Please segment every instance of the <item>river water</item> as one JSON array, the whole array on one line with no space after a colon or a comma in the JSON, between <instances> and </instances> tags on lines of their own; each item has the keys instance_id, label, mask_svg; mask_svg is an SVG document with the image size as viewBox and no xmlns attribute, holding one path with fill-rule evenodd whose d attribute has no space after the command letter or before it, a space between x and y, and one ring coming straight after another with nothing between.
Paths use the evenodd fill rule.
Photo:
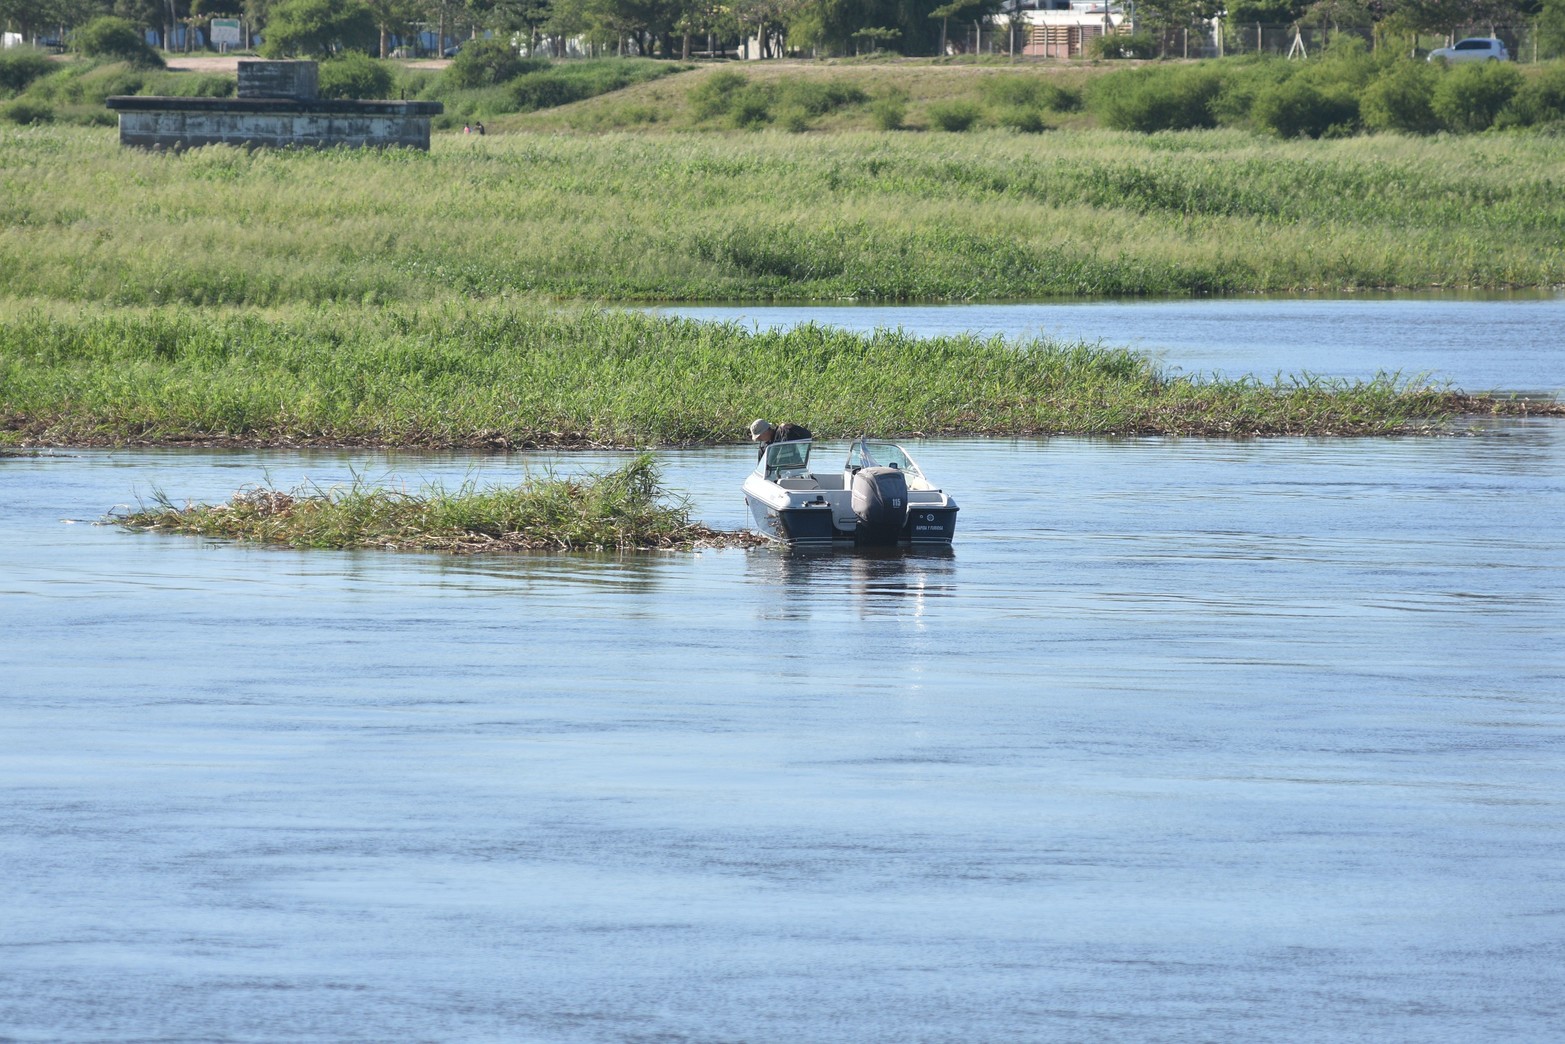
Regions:
<instances>
[{"instance_id":1,"label":"river water","mask_svg":"<svg viewBox=\"0 0 1565 1044\"><path fill-rule=\"evenodd\" d=\"M937 440L913 451L963 505L949 554L748 553L485 557L285 551L121 530L93 522L140 495L221 501L241 486L394 477L413 488L613 465L617 454L483 456L309 452L78 451L0 458L0 1039L256 1041L1553 1041L1565 1016L1565 536L1565 423L1508 421L1466 438L1348 440ZM740 527L749 447L661 452L666 478L711 525Z\"/></svg>"},{"instance_id":2,"label":"river water","mask_svg":"<svg viewBox=\"0 0 1565 1044\"><path fill-rule=\"evenodd\" d=\"M1173 372L1197 376L1255 376L1269 380L1280 373L1368 379L1381 372L1448 383L1472 393L1495 391L1559 395L1565 390L1565 294L1530 294L1506 297L1477 297L1239 298L968 305L742 305L678 306L660 310L707 320L740 322L757 328L786 327L807 321L861 331L898 327L927 336L968 333L1015 338L1042 336L1133 347L1153 356Z\"/></svg>"}]
</instances>

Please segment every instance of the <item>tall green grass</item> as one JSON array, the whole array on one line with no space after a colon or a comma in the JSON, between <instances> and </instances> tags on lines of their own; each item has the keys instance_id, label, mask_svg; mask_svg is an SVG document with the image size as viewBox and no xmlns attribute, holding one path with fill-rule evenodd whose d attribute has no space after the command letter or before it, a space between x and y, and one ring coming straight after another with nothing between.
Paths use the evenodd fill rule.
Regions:
<instances>
[{"instance_id":1,"label":"tall green grass","mask_svg":"<svg viewBox=\"0 0 1565 1044\"><path fill-rule=\"evenodd\" d=\"M12 297L129 305L279 306L294 303L418 302L524 295L587 299L982 299L1384 288L1543 287L1565 283L1565 196L1559 192L1557 140L1539 136L1279 142L1236 131L1154 135L1094 131L1050 136L1048 143L999 131L955 135L845 134L799 138L778 133L714 136L519 136L437 139L430 154L405 151L250 152L215 146L170 156L118 148L110 133L68 127L0 128L0 182L6 186L7 219L0 226L0 292Z\"/></svg>"},{"instance_id":2,"label":"tall green grass","mask_svg":"<svg viewBox=\"0 0 1565 1044\"><path fill-rule=\"evenodd\" d=\"M688 503L662 488L659 469L651 456L644 453L615 470L580 477L532 476L518 486L479 487L472 481L453 491L437 486L418 493L372 484L359 477L350 485L328 488L309 486L286 492L263 487L243 488L227 504L177 504L165 494L154 495L153 502L114 517L127 528L221 537L301 548L415 550L460 553L527 551L625 551L754 544L760 539L753 534L716 531L691 520Z\"/></svg>"},{"instance_id":3,"label":"tall green grass","mask_svg":"<svg viewBox=\"0 0 1565 1044\"><path fill-rule=\"evenodd\" d=\"M1362 383L1213 381L1169 377L1136 352L1087 345L963 337L920 338L891 330L866 335L816 327L761 332L647 314L495 304L462 307L308 308L211 314L194 308L96 309L87 317L40 306L0 317L0 442L53 444L154 443L343 444L505 448L532 445L645 445L731 442L745 438L744 426L755 415L802 419L818 436L1110 434L1363 434L1422 430L1457 412L1559 409L1480 400L1388 377Z\"/></svg>"}]
</instances>

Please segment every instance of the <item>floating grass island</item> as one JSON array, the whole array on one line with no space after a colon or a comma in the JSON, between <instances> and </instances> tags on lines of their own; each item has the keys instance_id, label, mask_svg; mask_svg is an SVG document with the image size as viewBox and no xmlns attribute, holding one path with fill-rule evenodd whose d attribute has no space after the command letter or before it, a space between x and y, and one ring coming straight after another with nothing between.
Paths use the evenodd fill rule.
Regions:
<instances>
[{"instance_id":1,"label":"floating grass island","mask_svg":"<svg viewBox=\"0 0 1565 1044\"><path fill-rule=\"evenodd\" d=\"M575 478L533 477L515 487L480 488L470 484L454 491L433 488L419 495L357 481L343 488L310 487L284 492L258 486L240 490L228 503L175 505L166 495L156 495L152 504L112 518L127 528L235 539L295 548L433 551L461 554L537 551L643 551L748 546L763 542L757 534L714 530L691 520L687 503L662 489L658 467L650 454L642 454L615 470Z\"/></svg>"}]
</instances>

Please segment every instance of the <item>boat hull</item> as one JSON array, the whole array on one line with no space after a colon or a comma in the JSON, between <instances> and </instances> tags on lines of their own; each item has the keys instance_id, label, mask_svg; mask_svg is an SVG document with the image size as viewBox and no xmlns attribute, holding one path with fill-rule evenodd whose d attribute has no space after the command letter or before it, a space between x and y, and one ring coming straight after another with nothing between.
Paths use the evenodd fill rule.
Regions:
<instances>
[{"instance_id":1,"label":"boat hull","mask_svg":"<svg viewBox=\"0 0 1565 1044\"><path fill-rule=\"evenodd\" d=\"M911 507L906 522L894 540L869 540L860 533L851 515L839 518L839 511L828 502L816 503L799 502L773 503L746 490L745 497L755 529L772 539L785 544L804 546L829 546L950 545L954 539L958 507L953 504Z\"/></svg>"}]
</instances>

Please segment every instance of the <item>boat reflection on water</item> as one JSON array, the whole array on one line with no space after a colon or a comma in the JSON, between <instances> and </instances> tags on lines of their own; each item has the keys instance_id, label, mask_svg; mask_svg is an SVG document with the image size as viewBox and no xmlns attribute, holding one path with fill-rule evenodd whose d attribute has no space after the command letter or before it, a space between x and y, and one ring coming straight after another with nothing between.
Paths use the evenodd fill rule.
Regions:
<instances>
[{"instance_id":1,"label":"boat reflection on water","mask_svg":"<svg viewBox=\"0 0 1565 1044\"><path fill-rule=\"evenodd\" d=\"M765 614L768 619L804 619L820 613L840 613L844 607L843 596L845 592L860 617L885 616L922 616L926 601L955 596L956 552L950 545L919 547L858 547L853 549L824 547L794 547L750 552L746 570L754 584L778 587L785 595Z\"/></svg>"}]
</instances>

